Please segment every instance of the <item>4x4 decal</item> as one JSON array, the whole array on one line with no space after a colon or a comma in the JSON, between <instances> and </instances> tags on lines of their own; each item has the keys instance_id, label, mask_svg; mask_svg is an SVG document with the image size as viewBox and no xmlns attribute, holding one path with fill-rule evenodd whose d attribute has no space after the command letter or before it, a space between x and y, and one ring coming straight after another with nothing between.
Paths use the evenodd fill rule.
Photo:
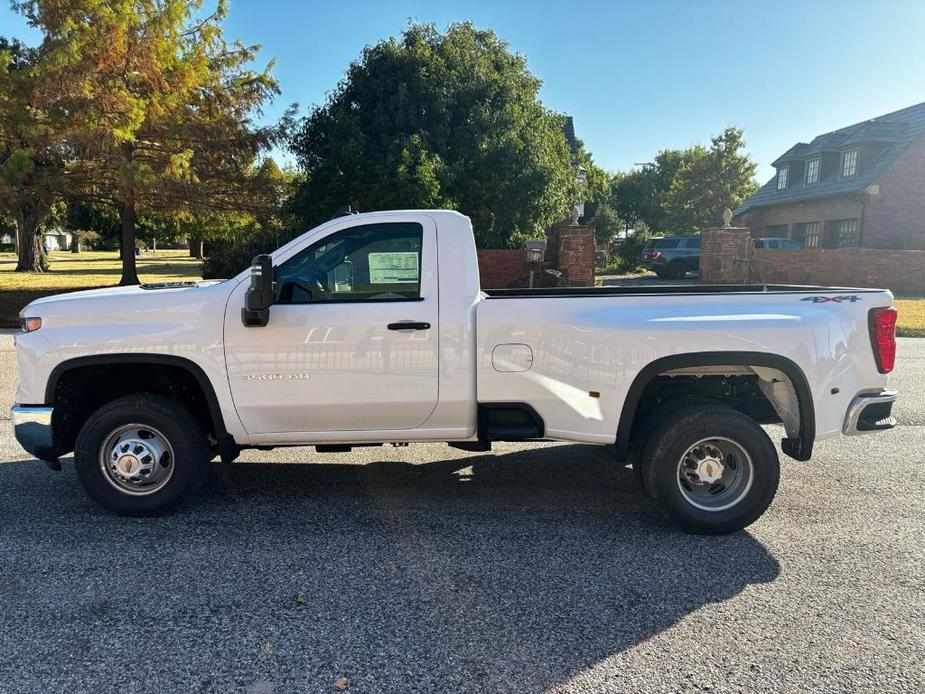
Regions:
<instances>
[{"instance_id":1,"label":"4x4 decal","mask_svg":"<svg viewBox=\"0 0 925 694\"><path fill-rule=\"evenodd\" d=\"M853 303L860 300L857 295L842 295L840 296L811 296L801 299L801 301L810 301L814 303L822 303L833 302L838 303L849 302Z\"/></svg>"}]
</instances>

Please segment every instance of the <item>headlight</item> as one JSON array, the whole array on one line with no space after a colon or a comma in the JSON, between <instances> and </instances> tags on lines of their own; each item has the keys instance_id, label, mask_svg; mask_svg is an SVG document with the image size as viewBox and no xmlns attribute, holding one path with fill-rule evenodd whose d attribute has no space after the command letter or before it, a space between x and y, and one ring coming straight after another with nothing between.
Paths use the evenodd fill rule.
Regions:
<instances>
[{"instance_id":1,"label":"headlight","mask_svg":"<svg viewBox=\"0 0 925 694\"><path fill-rule=\"evenodd\" d=\"M40 329L42 326L42 319L39 317L20 317L20 326L23 332L31 332Z\"/></svg>"}]
</instances>

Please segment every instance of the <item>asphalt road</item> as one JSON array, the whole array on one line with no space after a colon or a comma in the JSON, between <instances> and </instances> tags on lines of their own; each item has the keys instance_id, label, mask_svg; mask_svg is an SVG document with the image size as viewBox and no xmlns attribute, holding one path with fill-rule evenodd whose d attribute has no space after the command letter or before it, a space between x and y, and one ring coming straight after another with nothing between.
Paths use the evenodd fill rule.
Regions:
<instances>
[{"instance_id":1,"label":"asphalt road","mask_svg":"<svg viewBox=\"0 0 925 694\"><path fill-rule=\"evenodd\" d=\"M247 453L248 465L222 466L193 506L162 519L123 519L109 515L86 500L68 463L60 474L24 457L1 422L0 463L0 692L325 692L346 681L349 692L624 692L725 691L923 692L925 682L925 340L902 340L895 382L904 395L896 411L903 427L881 435L821 442L812 463L784 462L780 491L769 512L746 532L715 538L685 536L665 524L644 499L631 471L613 464L599 448L578 445L502 446L495 455L466 454L441 445L359 449L352 454L318 455L310 449ZM10 338L0 337L0 414L5 420L16 377Z\"/></svg>"}]
</instances>

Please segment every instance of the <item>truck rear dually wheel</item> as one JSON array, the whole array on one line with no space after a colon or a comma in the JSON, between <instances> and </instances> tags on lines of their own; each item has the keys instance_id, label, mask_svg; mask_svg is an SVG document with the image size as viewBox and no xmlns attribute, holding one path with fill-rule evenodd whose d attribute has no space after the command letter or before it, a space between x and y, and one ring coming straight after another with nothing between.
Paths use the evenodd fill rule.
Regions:
<instances>
[{"instance_id":1,"label":"truck rear dually wheel","mask_svg":"<svg viewBox=\"0 0 925 694\"><path fill-rule=\"evenodd\" d=\"M144 515L167 511L179 505L196 491L205 476L211 456L205 434L191 413L178 402L158 395L140 394L120 398L102 407L91 415L79 433L76 443L74 457L78 478L89 496L109 510L123 515Z\"/></svg>"},{"instance_id":2,"label":"truck rear dually wheel","mask_svg":"<svg viewBox=\"0 0 925 694\"><path fill-rule=\"evenodd\" d=\"M700 406L681 410L667 417L649 436L641 457L641 474L646 491L664 514L689 531L710 534L730 533L744 528L761 516L771 503L779 483L779 460L773 444L762 428L753 420L737 411L722 406Z\"/></svg>"}]
</instances>

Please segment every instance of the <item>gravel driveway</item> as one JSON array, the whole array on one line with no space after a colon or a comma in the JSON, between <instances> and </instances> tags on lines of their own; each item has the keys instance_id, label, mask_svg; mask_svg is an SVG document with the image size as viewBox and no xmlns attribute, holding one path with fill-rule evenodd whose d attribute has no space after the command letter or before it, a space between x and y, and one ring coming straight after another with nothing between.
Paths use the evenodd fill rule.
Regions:
<instances>
[{"instance_id":1,"label":"gravel driveway","mask_svg":"<svg viewBox=\"0 0 925 694\"><path fill-rule=\"evenodd\" d=\"M903 427L883 435L821 442L811 463L784 462L780 492L769 512L746 532L712 539L680 534L664 523L643 497L630 470L613 464L601 449L580 445L499 446L495 455L467 454L441 445L358 449L352 454L317 455L310 449L247 453L245 464L221 466L195 504L165 519L121 519L107 514L86 500L68 463L60 474L24 457L3 423L0 463L0 692L328 692L345 685L348 692L619 692L730 691L923 692L925 680L925 340L901 340L896 384L904 397L896 410ZM16 371L9 337L0 337L0 416L6 419Z\"/></svg>"}]
</instances>

